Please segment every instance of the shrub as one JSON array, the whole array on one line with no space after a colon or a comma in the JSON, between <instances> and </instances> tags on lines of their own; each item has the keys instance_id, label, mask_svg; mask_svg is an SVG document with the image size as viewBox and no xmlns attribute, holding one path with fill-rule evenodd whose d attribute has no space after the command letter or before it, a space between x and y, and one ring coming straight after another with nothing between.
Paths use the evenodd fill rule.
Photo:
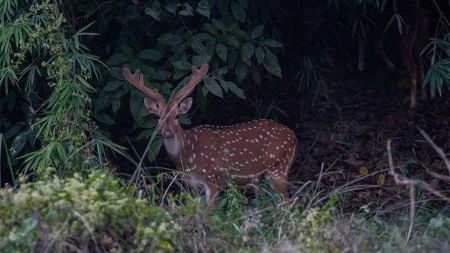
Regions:
<instances>
[{"instance_id":1,"label":"shrub","mask_svg":"<svg viewBox=\"0 0 450 253\"><path fill-rule=\"evenodd\" d=\"M121 182L104 172L96 171L88 175L86 179L77 174L70 178L62 179L55 177L48 180L22 184L19 189L8 188L0 190L0 252L35 252L54 251L58 252L87 251L129 252L165 250L172 251L179 249L179 243L172 238L178 238L181 229L166 210L157 206L148 205L145 200L133 197L122 186Z\"/></svg>"}]
</instances>

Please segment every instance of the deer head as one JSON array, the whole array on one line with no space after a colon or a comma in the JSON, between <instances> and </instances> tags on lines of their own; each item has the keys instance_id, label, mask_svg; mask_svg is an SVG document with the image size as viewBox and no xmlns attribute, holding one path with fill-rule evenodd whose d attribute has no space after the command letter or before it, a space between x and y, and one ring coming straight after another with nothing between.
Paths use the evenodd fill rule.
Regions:
<instances>
[{"instance_id":1,"label":"deer head","mask_svg":"<svg viewBox=\"0 0 450 253\"><path fill-rule=\"evenodd\" d=\"M123 74L126 80L146 95L144 100L144 104L149 111L151 113L159 116L159 121L160 131L163 138L168 139L174 138L181 128L178 119L178 115L187 113L191 107L193 101L191 97L188 97L193 91L207 73L210 66L206 63L199 69L192 65L192 73L191 80L173 96L172 100L167 103L162 95L158 91L150 89L144 85L144 80L143 75L138 68L133 75L129 68L123 67Z\"/></svg>"}]
</instances>

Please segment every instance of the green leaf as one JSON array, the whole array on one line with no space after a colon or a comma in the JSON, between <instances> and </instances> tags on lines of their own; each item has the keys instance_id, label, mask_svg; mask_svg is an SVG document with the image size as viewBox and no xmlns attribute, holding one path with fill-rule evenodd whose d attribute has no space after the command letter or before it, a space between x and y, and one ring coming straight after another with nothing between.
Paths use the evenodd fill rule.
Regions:
<instances>
[{"instance_id":1,"label":"green leaf","mask_svg":"<svg viewBox=\"0 0 450 253\"><path fill-rule=\"evenodd\" d=\"M116 80L108 82L106 86L104 86L103 91L103 92L107 92L115 90L123 86L125 84L121 81Z\"/></svg>"},{"instance_id":2,"label":"green leaf","mask_svg":"<svg viewBox=\"0 0 450 253\"><path fill-rule=\"evenodd\" d=\"M272 74L281 78L282 76L280 67L278 63L278 61L275 55L274 55L268 51L267 51L266 55L263 61L263 66L264 66L266 70Z\"/></svg>"},{"instance_id":3,"label":"green leaf","mask_svg":"<svg viewBox=\"0 0 450 253\"><path fill-rule=\"evenodd\" d=\"M213 94L219 97L223 98L223 93L222 89L218 83L217 82L217 81L208 76L206 76L203 80L205 84L205 87Z\"/></svg>"},{"instance_id":4,"label":"green leaf","mask_svg":"<svg viewBox=\"0 0 450 253\"><path fill-rule=\"evenodd\" d=\"M259 70L257 66L256 65L252 65L250 69L250 73L253 80L258 84L262 83L261 82L261 79L259 74Z\"/></svg>"},{"instance_id":5,"label":"green leaf","mask_svg":"<svg viewBox=\"0 0 450 253\"><path fill-rule=\"evenodd\" d=\"M246 98L242 89L241 89L235 84L231 82L223 80L219 80L219 81L221 85L224 89L224 90L228 91L229 90L234 93L234 94L240 98L245 99L247 99Z\"/></svg>"},{"instance_id":6,"label":"green leaf","mask_svg":"<svg viewBox=\"0 0 450 253\"><path fill-rule=\"evenodd\" d=\"M152 77L152 78L156 80L163 81L169 79L172 75L172 73L168 71L162 70L158 70L160 71L156 71Z\"/></svg>"},{"instance_id":7,"label":"green leaf","mask_svg":"<svg viewBox=\"0 0 450 253\"><path fill-rule=\"evenodd\" d=\"M263 49L264 48L258 47L255 50L255 54L258 66L259 65L263 62L265 55L265 53Z\"/></svg>"},{"instance_id":8,"label":"green leaf","mask_svg":"<svg viewBox=\"0 0 450 253\"><path fill-rule=\"evenodd\" d=\"M210 10L209 1L207 0L201 0L198 4L196 11L200 14L208 18L209 20L210 14Z\"/></svg>"},{"instance_id":9,"label":"green leaf","mask_svg":"<svg viewBox=\"0 0 450 253\"><path fill-rule=\"evenodd\" d=\"M156 139L154 139L152 143L150 145L149 152L148 150L147 156L150 161L154 161L159 153L162 146L162 142L160 138Z\"/></svg>"},{"instance_id":10,"label":"green leaf","mask_svg":"<svg viewBox=\"0 0 450 253\"><path fill-rule=\"evenodd\" d=\"M14 109L16 105L17 97L16 92L12 91L10 91L6 97L6 103L8 111L10 111L10 112Z\"/></svg>"},{"instance_id":11,"label":"green leaf","mask_svg":"<svg viewBox=\"0 0 450 253\"><path fill-rule=\"evenodd\" d=\"M228 82L222 79L219 79L219 82L223 90L227 93L228 91Z\"/></svg>"},{"instance_id":12,"label":"green leaf","mask_svg":"<svg viewBox=\"0 0 450 253\"><path fill-rule=\"evenodd\" d=\"M144 78L149 77L151 77L155 72L155 70L151 67L149 66L151 65L142 65L141 68L142 73L144 74Z\"/></svg>"},{"instance_id":13,"label":"green leaf","mask_svg":"<svg viewBox=\"0 0 450 253\"><path fill-rule=\"evenodd\" d=\"M269 47L279 48L282 47L282 43L279 42L272 39L269 39L265 41L264 44Z\"/></svg>"},{"instance_id":14,"label":"green leaf","mask_svg":"<svg viewBox=\"0 0 450 253\"><path fill-rule=\"evenodd\" d=\"M235 18L242 23L246 22L245 21L246 16L246 12L244 8L239 4L235 2L232 2L231 5L231 9L233 17Z\"/></svg>"},{"instance_id":15,"label":"green leaf","mask_svg":"<svg viewBox=\"0 0 450 253\"><path fill-rule=\"evenodd\" d=\"M248 42L244 44L243 45L241 48L241 56L243 61L246 62L253 56L254 52L254 48L252 44Z\"/></svg>"},{"instance_id":16,"label":"green leaf","mask_svg":"<svg viewBox=\"0 0 450 253\"><path fill-rule=\"evenodd\" d=\"M26 132L22 132L15 137L9 150L12 157L14 157L22 150L25 145L27 140L27 136ZM0 144L1 146L1 142Z\"/></svg>"},{"instance_id":17,"label":"green leaf","mask_svg":"<svg viewBox=\"0 0 450 253\"><path fill-rule=\"evenodd\" d=\"M120 99L116 99L112 101L112 107L113 113L117 113L117 112L120 108L121 104L121 100Z\"/></svg>"},{"instance_id":18,"label":"green leaf","mask_svg":"<svg viewBox=\"0 0 450 253\"><path fill-rule=\"evenodd\" d=\"M125 46L124 44L120 46L120 48L121 52L127 56L129 58L133 57L134 53L133 49L130 46L126 45Z\"/></svg>"},{"instance_id":19,"label":"green leaf","mask_svg":"<svg viewBox=\"0 0 450 253\"><path fill-rule=\"evenodd\" d=\"M241 51L236 50L233 50L229 51L227 64L230 69L234 69L236 63L239 58L240 52Z\"/></svg>"},{"instance_id":20,"label":"green leaf","mask_svg":"<svg viewBox=\"0 0 450 253\"><path fill-rule=\"evenodd\" d=\"M177 6L176 6L175 2L171 2L167 3L166 7L165 7L168 12L175 15L176 13Z\"/></svg>"},{"instance_id":21,"label":"green leaf","mask_svg":"<svg viewBox=\"0 0 450 253\"><path fill-rule=\"evenodd\" d=\"M204 45L204 44L199 41L192 41L191 44L191 46L195 53L202 55L207 54L207 49Z\"/></svg>"},{"instance_id":22,"label":"green leaf","mask_svg":"<svg viewBox=\"0 0 450 253\"><path fill-rule=\"evenodd\" d=\"M172 62L172 65L176 68L182 70L189 70L191 68L191 64L190 64L186 61L174 61L176 62Z\"/></svg>"},{"instance_id":23,"label":"green leaf","mask_svg":"<svg viewBox=\"0 0 450 253\"><path fill-rule=\"evenodd\" d=\"M109 68L108 72L110 73L112 77L113 77L120 80L125 80L122 74L122 70L121 68L113 67L111 68Z\"/></svg>"},{"instance_id":24,"label":"green leaf","mask_svg":"<svg viewBox=\"0 0 450 253\"><path fill-rule=\"evenodd\" d=\"M195 41L203 42L203 41L207 40L212 39L212 36L210 34L206 33L198 33L194 35Z\"/></svg>"},{"instance_id":25,"label":"green leaf","mask_svg":"<svg viewBox=\"0 0 450 253\"><path fill-rule=\"evenodd\" d=\"M114 65L119 65L123 63L128 61L130 59L124 54L120 53L116 53L109 58L107 62L109 66Z\"/></svg>"},{"instance_id":26,"label":"green leaf","mask_svg":"<svg viewBox=\"0 0 450 253\"><path fill-rule=\"evenodd\" d=\"M22 225L21 228L22 231L20 231L21 233L26 234L27 234L37 226L38 222L35 218L28 218L24 220L21 225Z\"/></svg>"},{"instance_id":27,"label":"green leaf","mask_svg":"<svg viewBox=\"0 0 450 253\"><path fill-rule=\"evenodd\" d=\"M161 21L160 14L161 14L161 10L160 9L158 10L154 8L146 7L145 10L145 14L150 16L156 20L159 21Z\"/></svg>"},{"instance_id":28,"label":"green leaf","mask_svg":"<svg viewBox=\"0 0 450 253\"><path fill-rule=\"evenodd\" d=\"M228 32L234 34L235 34L235 32L239 27L239 22L237 22L233 20L232 21L230 16L229 20L224 21L224 24L226 28L226 32Z\"/></svg>"},{"instance_id":29,"label":"green leaf","mask_svg":"<svg viewBox=\"0 0 450 253\"><path fill-rule=\"evenodd\" d=\"M236 65L235 71L238 81L241 82L244 80L247 75L249 70L248 66L243 63L244 62L238 61Z\"/></svg>"},{"instance_id":30,"label":"green leaf","mask_svg":"<svg viewBox=\"0 0 450 253\"><path fill-rule=\"evenodd\" d=\"M216 35L218 34L218 31L216 27L210 23L204 23L202 27L204 30L205 31L211 34Z\"/></svg>"},{"instance_id":31,"label":"green leaf","mask_svg":"<svg viewBox=\"0 0 450 253\"><path fill-rule=\"evenodd\" d=\"M236 39L237 38L231 35L225 35L224 38L227 43L228 44L233 47L236 48L240 47L239 46L239 41Z\"/></svg>"},{"instance_id":32,"label":"green leaf","mask_svg":"<svg viewBox=\"0 0 450 253\"><path fill-rule=\"evenodd\" d=\"M145 116L141 122L138 123L139 127L148 129L152 129L156 127L158 123L158 119L154 117L149 116Z\"/></svg>"},{"instance_id":33,"label":"green leaf","mask_svg":"<svg viewBox=\"0 0 450 253\"><path fill-rule=\"evenodd\" d=\"M99 112L101 113L94 114L94 117L99 121L106 124L111 125L115 124L115 122L112 117L107 114L103 112Z\"/></svg>"},{"instance_id":34,"label":"green leaf","mask_svg":"<svg viewBox=\"0 0 450 253\"><path fill-rule=\"evenodd\" d=\"M185 71L176 71L172 77L174 80L178 80L186 76L189 72L184 70Z\"/></svg>"},{"instance_id":35,"label":"green leaf","mask_svg":"<svg viewBox=\"0 0 450 253\"><path fill-rule=\"evenodd\" d=\"M241 29L235 29L233 33L234 33L237 38L239 38L242 42L242 40L246 41L250 41L251 39L251 38L250 34L245 31Z\"/></svg>"},{"instance_id":36,"label":"green leaf","mask_svg":"<svg viewBox=\"0 0 450 253\"><path fill-rule=\"evenodd\" d=\"M185 125L191 125L191 120L187 114L181 114L183 115L179 115L179 120L180 124Z\"/></svg>"},{"instance_id":37,"label":"green leaf","mask_svg":"<svg viewBox=\"0 0 450 253\"><path fill-rule=\"evenodd\" d=\"M241 6L246 9L248 8L248 4L247 0L240 0L238 1Z\"/></svg>"},{"instance_id":38,"label":"green leaf","mask_svg":"<svg viewBox=\"0 0 450 253\"><path fill-rule=\"evenodd\" d=\"M225 63L227 60L228 51L227 47L220 43L219 42L216 46L216 52L220 59L222 59Z\"/></svg>"},{"instance_id":39,"label":"green leaf","mask_svg":"<svg viewBox=\"0 0 450 253\"><path fill-rule=\"evenodd\" d=\"M183 41L181 37L181 36L174 34L170 33L166 33L159 37L158 40L159 42L165 45L177 45L182 43Z\"/></svg>"},{"instance_id":40,"label":"green leaf","mask_svg":"<svg viewBox=\"0 0 450 253\"><path fill-rule=\"evenodd\" d=\"M216 39L212 39L207 42L207 53L205 54L210 55L211 55L211 56L215 54L216 49L216 45L217 41Z\"/></svg>"},{"instance_id":41,"label":"green leaf","mask_svg":"<svg viewBox=\"0 0 450 253\"><path fill-rule=\"evenodd\" d=\"M229 86L230 91L231 91L237 96L242 99L246 99L246 98L242 89L240 89L237 85L236 86L233 82L232 85Z\"/></svg>"},{"instance_id":42,"label":"green leaf","mask_svg":"<svg viewBox=\"0 0 450 253\"><path fill-rule=\"evenodd\" d=\"M222 31L225 31L226 30L225 26L221 20L216 19L212 19L211 21L214 26L218 29Z\"/></svg>"},{"instance_id":43,"label":"green leaf","mask_svg":"<svg viewBox=\"0 0 450 253\"><path fill-rule=\"evenodd\" d=\"M143 105L143 98L140 92L135 89L132 89L131 94L129 101L131 115L135 122L137 122L142 119L141 118L142 113L141 113Z\"/></svg>"},{"instance_id":44,"label":"green leaf","mask_svg":"<svg viewBox=\"0 0 450 253\"><path fill-rule=\"evenodd\" d=\"M222 15L220 16L230 15L228 14L229 12L228 8L229 4L229 2L231 1L227 0L222 0L224 1L217 1L217 8L219 12Z\"/></svg>"},{"instance_id":45,"label":"green leaf","mask_svg":"<svg viewBox=\"0 0 450 253\"><path fill-rule=\"evenodd\" d=\"M192 60L193 64L197 66L197 67L201 66L205 63L209 63L210 59L211 61L211 56L209 55L195 55L197 56L193 56Z\"/></svg>"},{"instance_id":46,"label":"green leaf","mask_svg":"<svg viewBox=\"0 0 450 253\"><path fill-rule=\"evenodd\" d=\"M251 39L255 39L259 37L263 34L264 26L265 25L260 25L258 26L252 31L250 35L251 35Z\"/></svg>"},{"instance_id":47,"label":"green leaf","mask_svg":"<svg viewBox=\"0 0 450 253\"><path fill-rule=\"evenodd\" d=\"M141 51L137 54L138 58L145 60L156 61L157 61L163 58L163 54L159 51L154 49L145 49Z\"/></svg>"},{"instance_id":48,"label":"green leaf","mask_svg":"<svg viewBox=\"0 0 450 253\"><path fill-rule=\"evenodd\" d=\"M111 75L112 76L117 79L121 80L125 80L122 74L122 69L117 67L111 67L110 69L109 67L109 72Z\"/></svg>"},{"instance_id":49,"label":"green leaf","mask_svg":"<svg viewBox=\"0 0 450 253\"><path fill-rule=\"evenodd\" d=\"M183 5L184 9L179 12L180 15L183 16L193 16L193 9L191 5L187 2L184 2Z\"/></svg>"},{"instance_id":50,"label":"green leaf","mask_svg":"<svg viewBox=\"0 0 450 253\"><path fill-rule=\"evenodd\" d=\"M173 87L174 86L167 82L164 83L159 87L161 95L162 94L164 94L170 96L172 93ZM186 76L186 75L187 74L183 75Z\"/></svg>"}]
</instances>

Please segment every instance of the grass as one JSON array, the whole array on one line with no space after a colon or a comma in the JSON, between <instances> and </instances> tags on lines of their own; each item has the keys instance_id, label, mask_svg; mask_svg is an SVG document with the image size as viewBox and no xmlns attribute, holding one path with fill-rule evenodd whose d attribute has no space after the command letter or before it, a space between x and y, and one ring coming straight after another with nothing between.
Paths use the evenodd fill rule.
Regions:
<instances>
[{"instance_id":1,"label":"grass","mask_svg":"<svg viewBox=\"0 0 450 253\"><path fill-rule=\"evenodd\" d=\"M388 215L376 208L372 210L369 205L363 205L359 210L347 211L340 207L342 202L347 201L348 191L360 191L361 187L353 187L358 181L349 183L331 192L327 192L321 188L320 178L314 182L308 182L298 189L290 200L284 200L273 191L268 183L263 181L259 195L248 198L242 189L230 183L222 193L216 211L207 210L203 195L191 194L183 187L176 172L165 172L153 178L142 170L140 179L129 182L118 178L105 171L96 171L63 179L52 176L53 169L41 172L41 181L27 183L22 177L20 188L6 188L0 190L0 252L28 252L32 251L47 252L255 252L449 252L450 221L448 208L430 201L420 202L408 241L409 221L408 204L397 207L397 213Z\"/></svg>"}]
</instances>

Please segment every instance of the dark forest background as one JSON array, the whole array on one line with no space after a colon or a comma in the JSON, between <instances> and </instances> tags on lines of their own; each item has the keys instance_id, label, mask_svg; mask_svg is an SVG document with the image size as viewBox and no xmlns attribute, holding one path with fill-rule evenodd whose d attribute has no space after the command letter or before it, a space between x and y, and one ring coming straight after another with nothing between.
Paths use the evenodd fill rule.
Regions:
<instances>
[{"instance_id":1,"label":"dark forest background","mask_svg":"<svg viewBox=\"0 0 450 253\"><path fill-rule=\"evenodd\" d=\"M193 110L179 118L185 128L202 124L227 125L259 118L271 118L294 129L300 143L299 156L290 177L291 206L307 206L298 217L308 217L307 208L320 206L320 215L313 219L322 225L327 223L321 217L336 217L334 211L339 210L342 217L355 212L365 212L372 217L388 217L392 214L402 214L408 224L397 249L406 249L413 234L414 217L424 209L429 211L424 219L445 230L430 242L450 231L448 215L450 164L446 157L450 149L449 101L450 79L450 2L446 0L313 0L279 1L270 0L130 1L67 1L0 0L0 186L17 190L26 182L40 183L80 176L87 189L105 177L94 173L105 170L114 174L107 185L114 191L123 191L115 184L124 184L130 196L164 202L165 196L185 191L181 183L173 184L172 164L163 150L157 127L158 120L143 107L143 95L126 82L122 75L122 66L142 70L147 86L157 89L168 99L189 74L191 65L210 64L210 74L195 91ZM139 236L156 238L141 245L143 251L151 249L193 251L231 250L233 244L254 247L248 240L261 240L240 229L243 239L237 242L227 238L225 242L211 245L170 239L178 229L170 232L152 234L141 232ZM246 194L232 187L223 193L223 201L217 215L237 220ZM0 247L10 250L25 249L56 249L54 244L37 239L38 244L24 240L18 244L0 240ZM100 251L98 244L106 251L116 248L88 233L84 251ZM43 231L39 219L27 220L20 224L24 238L31 231ZM284 223L269 208L271 217L279 221L270 229L281 228ZM332 248L321 248L316 245L298 244L302 248L328 251ZM340 239L334 238L342 251L351 247ZM269 207L272 200L263 199L256 206ZM273 243L272 230L267 228L265 239ZM326 235L311 232L306 238L321 238ZM129 240L123 250L138 247ZM228 232L234 228L224 227L217 234ZM0 235L6 238L8 234L0 228ZM121 233L110 236L114 242ZM450 247L446 242L439 250ZM12 215L14 209L3 212Z\"/></svg>"}]
</instances>

